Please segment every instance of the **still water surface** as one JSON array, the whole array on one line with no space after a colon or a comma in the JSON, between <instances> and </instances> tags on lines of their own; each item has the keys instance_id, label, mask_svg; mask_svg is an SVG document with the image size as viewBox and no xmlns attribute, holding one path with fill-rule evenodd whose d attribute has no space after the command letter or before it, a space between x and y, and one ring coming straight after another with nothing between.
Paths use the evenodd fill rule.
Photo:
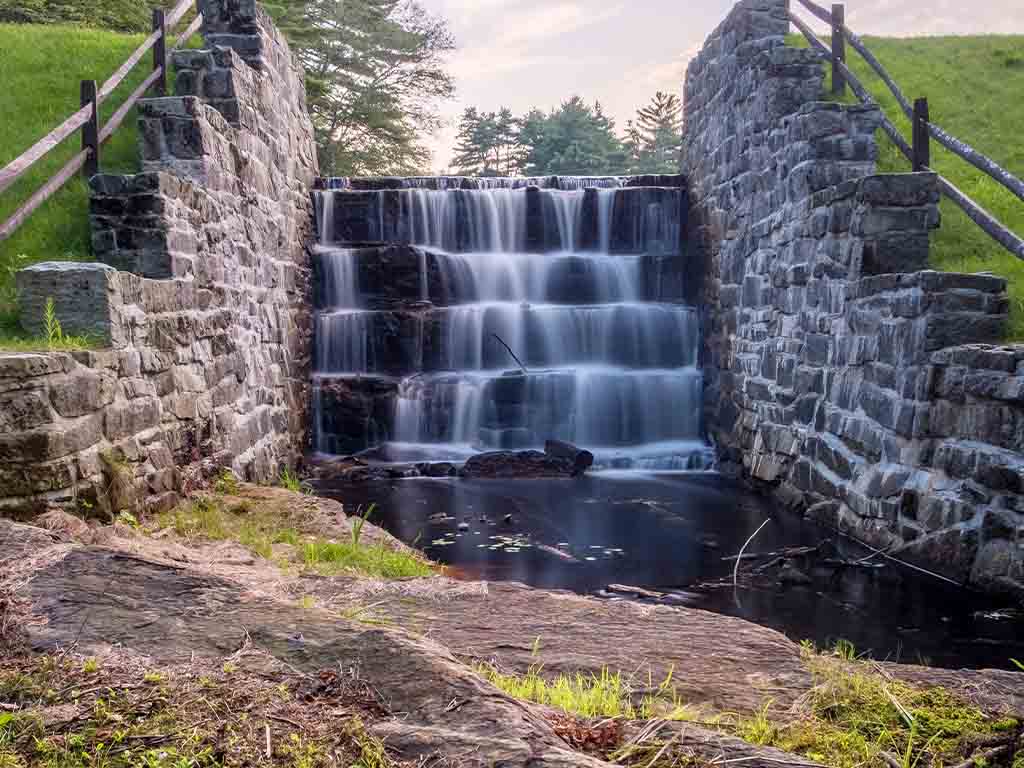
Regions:
<instances>
[{"instance_id":1,"label":"still water surface","mask_svg":"<svg viewBox=\"0 0 1024 768\"><path fill-rule=\"evenodd\" d=\"M712 473L597 472L580 479L486 480L414 479L332 488L326 482L318 490L343 501L351 514L358 505L376 504L373 520L407 543L414 543L432 559L450 566L453 576L470 579L516 581L543 588L609 596L606 587L612 583L665 591L678 603L736 616L782 631L794 640L809 639L824 647L843 637L874 657L940 666L1012 668L1010 658L1024 658L1024 612L891 564L877 568L840 568L821 565L806 570L813 583L785 586L772 579L734 591L731 586L701 586L731 579L733 563L725 558L736 554L767 516L772 518L747 551L765 552L832 539L842 555L857 559L871 553L823 528L779 509Z\"/></svg>"}]
</instances>

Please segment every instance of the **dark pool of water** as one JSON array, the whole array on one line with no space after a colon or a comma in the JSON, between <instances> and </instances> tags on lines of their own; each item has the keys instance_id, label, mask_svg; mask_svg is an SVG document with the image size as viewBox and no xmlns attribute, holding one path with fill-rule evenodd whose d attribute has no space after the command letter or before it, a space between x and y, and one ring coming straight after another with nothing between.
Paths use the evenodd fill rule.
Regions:
<instances>
[{"instance_id":1,"label":"dark pool of water","mask_svg":"<svg viewBox=\"0 0 1024 768\"><path fill-rule=\"evenodd\" d=\"M730 578L733 563L722 559L735 554L769 515L772 521L758 534L750 552L816 544L824 537L832 538L842 553L862 558L867 552L797 515L781 511L713 473L598 473L574 480L402 480L332 488L326 481L317 490L344 502L350 514L359 505L377 504L371 519L464 578L517 581L539 587L602 595L610 583L680 592L673 599L690 606L741 617L780 630L795 640L809 639L824 647L843 637L874 657L940 666L1012 668L1010 658L1024 658L1024 612L894 565L873 569L810 568L811 584L783 586L774 582L757 586L708 588L699 585Z\"/></svg>"}]
</instances>

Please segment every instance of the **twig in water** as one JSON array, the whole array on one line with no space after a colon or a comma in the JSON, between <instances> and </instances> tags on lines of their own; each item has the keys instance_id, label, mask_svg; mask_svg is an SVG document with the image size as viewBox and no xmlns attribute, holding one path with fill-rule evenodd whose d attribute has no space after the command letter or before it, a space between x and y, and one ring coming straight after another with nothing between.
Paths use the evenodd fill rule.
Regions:
<instances>
[{"instance_id":1,"label":"twig in water","mask_svg":"<svg viewBox=\"0 0 1024 768\"><path fill-rule=\"evenodd\" d=\"M521 360L517 357L509 345L499 336L495 333L490 334L504 347L519 366L523 374L527 374L528 372Z\"/></svg>"},{"instance_id":2,"label":"twig in water","mask_svg":"<svg viewBox=\"0 0 1024 768\"><path fill-rule=\"evenodd\" d=\"M735 589L738 585L738 574L739 566L743 558L744 553L746 549L765 526L771 521L768 517L746 542L741 549L735 563L733 577L733 585Z\"/></svg>"}]
</instances>

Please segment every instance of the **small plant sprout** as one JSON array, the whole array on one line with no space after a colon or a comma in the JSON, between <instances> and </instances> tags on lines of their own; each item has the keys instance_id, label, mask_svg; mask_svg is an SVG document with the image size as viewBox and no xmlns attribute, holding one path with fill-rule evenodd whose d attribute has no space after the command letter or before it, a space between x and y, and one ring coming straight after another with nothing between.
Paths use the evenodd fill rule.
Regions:
<instances>
[{"instance_id":1,"label":"small plant sprout","mask_svg":"<svg viewBox=\"0 0 1024 768\"><path fill-rule=\"evenodd\" d=\"M52 297L48 297L44 309L44 326L48 346L51 350L63 344L64 340L64 333L60 322L57 316L55 303Z\"/></svg>"},{"instance_id":2,"label":"small plant sprout","mask_svg":"<svg viewBox=\"0 0 1024 768\"><path fill-rule=\"evenodd\" d=\"M839 639L835 642L834 649L834 655L845 661L856 661L857 657L856 646L851 642L844 639Z\"/></svg>"},{"instance_id":3,"label":"small plant sprout","mask_svg":"<svg viewBox=\"0 0 1024 768\"><path fill-rule=\"evenodd\" d=\"M91 674L97 672L99 668L99 664L96 658L91 657L85 660L83 664L83 672L87 674Z\"/></svg>"},{"instance_id":4,"label":"small plant sprout","mask_svg":"<svg viewBox=\"0 0 1024 768\"><path fill-rule=\"evenodd\" d=\"M357 547L360 545L360 541L363 528L369 517L376 510L376 505L372 504L362 513L362 507L357 508L357 518L353 520L351 533L352 535L352 544Z\"/></svg>"},{"instance_id":5,"label":"small plant sprout","mask_svg":"<svg viewBox=\"0 0 1024 768\"><path fill-rule=\"evenodd\" d=\"M308 484L301 481L298 475L288 468L285 468L281 473L279 479L280 486L290 491L310 495L312 494L312 489Z\"/></svg>"}]
</instances>

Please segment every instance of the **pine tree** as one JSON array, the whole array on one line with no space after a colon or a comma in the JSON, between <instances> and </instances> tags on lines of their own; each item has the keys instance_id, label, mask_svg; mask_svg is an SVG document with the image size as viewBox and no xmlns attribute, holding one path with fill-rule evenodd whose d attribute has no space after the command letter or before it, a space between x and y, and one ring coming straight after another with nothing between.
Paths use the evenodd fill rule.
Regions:
<instances>
[{"instance_id":1,"label":"pine tree","mask_svg":"<svg viewBox=\"0 0 1024 768\"><path fill-rule=\"evenodd\" d=\"M481 117L476 107L467 107L460 118L454 155L451 161L457 175L477 176L481 173L485 164L485 153L480 147L477 142Z\"/></svg>"},{"instance_id":2,"label":"pine tree","mask_svg":"<svg viewBox=\"0 0 1024 768\"><path fill-rule=\"evenodd\" d=\"M678 96L658 91L649 104L638 110L636 123L630 122L628 131L627 144L630 148L633 159L635 172L644 173L678 173L680 160L682 137L682 105Z\"/></svg>"}]
</instances>

